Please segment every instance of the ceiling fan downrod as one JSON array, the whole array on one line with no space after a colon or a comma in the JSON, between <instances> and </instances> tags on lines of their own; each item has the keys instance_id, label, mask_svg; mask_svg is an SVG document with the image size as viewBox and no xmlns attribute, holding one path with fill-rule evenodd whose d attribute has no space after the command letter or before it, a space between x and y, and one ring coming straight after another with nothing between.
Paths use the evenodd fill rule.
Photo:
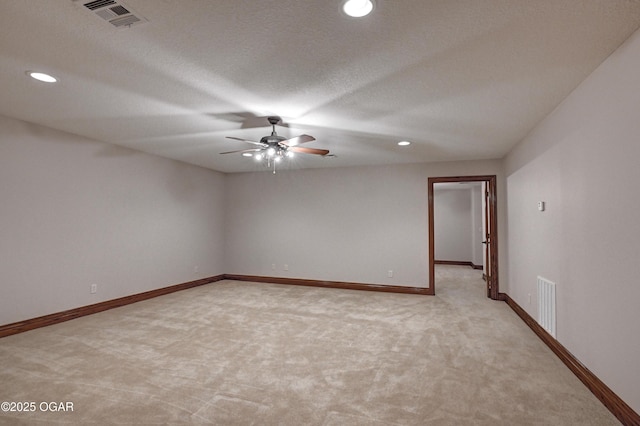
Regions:
<instances>
[{"instance_id":1,"label":"ceiling fan downrod","mask_svg":"<svg viewBox=\"0 0 640 426\"><path fill-rule=\"evenodd\" d=\"M268 121L272 126L272 132L271 136L277 136L276 130L275 129L275 125L279 123L281 120L282 119L278 116L270 116L266 119L268 119Z\"/></svg>"}]
</instances>

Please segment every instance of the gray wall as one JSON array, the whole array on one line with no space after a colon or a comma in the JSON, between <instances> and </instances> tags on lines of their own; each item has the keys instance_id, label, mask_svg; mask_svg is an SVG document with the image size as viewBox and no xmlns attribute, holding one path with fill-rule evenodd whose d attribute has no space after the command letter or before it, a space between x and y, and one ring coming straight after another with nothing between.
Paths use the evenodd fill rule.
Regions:
<instances>
[{"instance_id":1,"label":"gray wall","mask_svg":"<svg viewBox=\"0 0 640 426\"><path fill-rule=\"evenodd\" d=\"M557 339L575 356L610 387L636 411L640 412L640 343L638 328L640 322L638 264L640 249L640 198L638 194L640 146L640 32L636 32L590 76L506 158L508 196L509 295L533 317L537 317L536 278L539 274L557 284ZM537 201L546 201L546 212L537 211Z\"/></svg>"},{"instance_id":2,"label":"gray wall","mask_svg":"<svg viewBox=\"0 0 640 426\"><path fill-rule=\"evenodd\" d=\"M439 184L434 184L434 218L435 260L446 261L457 261L470 262L472 258L472 202L470 189L438 189Z\"/></svg>"},{"instance_id":3,"label":"gray wall","mask_svg":"<svg viewBox=\"0 0 640 426\"><path fill-rule=\"evenodd\" d=\"M484 264L483 257L484 246L482 243L484 240L484 236L483 209L482 188L479 184L471 189L471 211L472 219L471 217L472 227L471 250L472 256L471 260L474 265L481 266Z\"/></svg>"},{"instance_id":4,"label":"gray wall","mask_svg":"<svg viewBox=\"0 0 640 426\"><path fill-rule=\"evenodd\" d=\"M0 324L5 324L128 295L223 273L223 228L224 174L60 132L0 116ZM90 285L98 284L98 292L90 295Z\"/></svg>"},{"instance_id":5,"label":"gray wall","mask_svg":"<svg viewBox=\"0 0 640 426\"><path fill-rule=\"evenodd\" d=\"M427 287L428 279L427 177L434 176L455 176L471 174L498 174L500 192L505 190L501 161L485 161L305 170L291 172L223 174L0 116L0 268L1 274L0 324L5 324L213 275L231 273ZM99 292L90 295L89 288L97 283ZM501 208L501 227L506 222Z\"/></svg>"},{"instance_id":6,"label":"gray wall","mask_svg":"<svg viewBox=\"0 0 640 426\"><path fill-rule=\"evenodd\" d=\"M500 160L470 162L441 163L302 170L293 172L232 174L227 176L227 198L226 235L227 247L226 268L229 273L371 283L407 286L428 287L428 177L491 174L499 175L499 191L505 191ZM393 270L393 278L387 276L388 270ZM500 210L500 215L504 215L504 205ZM500 216L501 227L505 220ZM288 271L283 270L286 263Z\"/></svg>"},{"instance_id":7,"label":"gray wall","mask_svg":"<svg viewBox=\"0 0 640 426\"><path fill-rule=\"evenodd\" d=\"M435 260L446 261L452 261L471 262L475 265L482 266L483 262L482 252L483 248L482 215L482 193L480 185L465 185L436 183L434 187Z\"/></svg>"}]
</instances>

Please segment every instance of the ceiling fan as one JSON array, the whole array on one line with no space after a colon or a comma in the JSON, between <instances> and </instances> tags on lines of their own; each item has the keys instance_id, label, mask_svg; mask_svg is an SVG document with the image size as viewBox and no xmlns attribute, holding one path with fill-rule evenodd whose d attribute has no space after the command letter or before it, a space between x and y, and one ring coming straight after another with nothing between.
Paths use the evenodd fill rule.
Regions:
<instances>
[{"instance_id":1,"label":"ceiling fan","mask_svg":"<svg viewBox=\"0 0 640 426\"><path fill-rule=\"evenodd\" d=\"M275 164L286 158L290 158L296 153L310 154L324 156L328 155L330 150L304 147L298 145L314 141L314 137L305 134L288 139L276 134L275 125L281 122L281 118L277 116L270 116L266 118L272 127L272 131L271 135L262 137L259 142L251 141L245 139L227 136L227 138L249 143L258 146L254 148L230 151L219 153L221 154L242 153L242 155L254 157L256 160L261 161L265 160L268 167L273 164L275 174Z\"/></svg>"}]
</instances>

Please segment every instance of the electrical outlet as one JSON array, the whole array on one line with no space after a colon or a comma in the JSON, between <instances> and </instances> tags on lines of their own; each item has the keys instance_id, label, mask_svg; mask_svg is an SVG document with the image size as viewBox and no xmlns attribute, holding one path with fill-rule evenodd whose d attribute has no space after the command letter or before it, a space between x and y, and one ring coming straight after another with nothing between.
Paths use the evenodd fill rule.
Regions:
<instances>
[{"instance_id":1,"label":"electrical outlet","mask_svg":"<svg viewBox=\"0 0 640 426\"><path fill-rule=\"evenodd\" d=\"M284 268L283 266L284 271L288 271L289 269L288 264L284 264Z\"/></svg>"},{"instance_id":2,"label":"electrical outlet","mask_svg":"<svg viewBox=\"0 0 640 426\"><path fill-rule=\"evenodd\" d=\"M200 272L199 271L199 266L195 265L193 268L193 272L196 273Z\"/></svg>"},{"instance_id":3,"label":"electrical outlet","mask_svg":"<svg viewBox=\"0 0 640 426\"><path fill-rule=\"evenodd\" d=\"M528 303L531 304L531 295L529 292L528 297Z\"/></svg>"},{"instance_id":4,"label":"electrical outlet","mask_svg":"<svg viewBox=\"0 0 640 426\"><path fill-rule=\"evenodd\" d=\"M387 274L389 278L392 278L393 276L393 270L388 270L388 274Z\"/></svg>"},{"instance_id":5,"label":"electrical outlet","mask_svg":"<svg viewBox=\"0 0 640 426\"><path fill-rule=\"evenodd\" d=\"M274 262L271 266L271 269L275 271L276 269L276 265Z\"/></svg>"},{"instance_id":6,"label":"electrical outlet","mask_svg":"<svg viewBox=\"0 0 640 426\"><path fill-rule=\"evenodd\" d=\"M90 293L93 294L97 293L97 284L91 284L90 289Z\"/></svg>"}]
</instances>

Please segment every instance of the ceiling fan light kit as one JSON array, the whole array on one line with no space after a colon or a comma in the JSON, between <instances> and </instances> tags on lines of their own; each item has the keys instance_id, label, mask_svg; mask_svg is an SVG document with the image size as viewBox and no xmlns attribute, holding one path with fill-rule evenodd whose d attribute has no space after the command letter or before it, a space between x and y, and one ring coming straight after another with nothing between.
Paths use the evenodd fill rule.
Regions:
<instances>
[{"instance_id":1,"label":"ceiling fan light kit","mask_svg":"<svg viewBox=\"0 0 640 426\"><path fill-rule=\"evenodd\" d=\"M329 150L303 147L297 145L315 140L315 138L305 134L288 139L276 134L275 125L281 122L281 118L277 116L270 116L266 118L272 127L272 132L270 136L265 136L258 142L232 137L227 138L241 141L258 146L254 148L224 152L220 154L241 153L242 156L248 157L252 157L258 162L263 161L269 168L273 167L273 173L276 174L276 164L286 158L290 158L294 157L294 153L301 153L325 156L329 154Z\"/></svg>"}]
</instances>

